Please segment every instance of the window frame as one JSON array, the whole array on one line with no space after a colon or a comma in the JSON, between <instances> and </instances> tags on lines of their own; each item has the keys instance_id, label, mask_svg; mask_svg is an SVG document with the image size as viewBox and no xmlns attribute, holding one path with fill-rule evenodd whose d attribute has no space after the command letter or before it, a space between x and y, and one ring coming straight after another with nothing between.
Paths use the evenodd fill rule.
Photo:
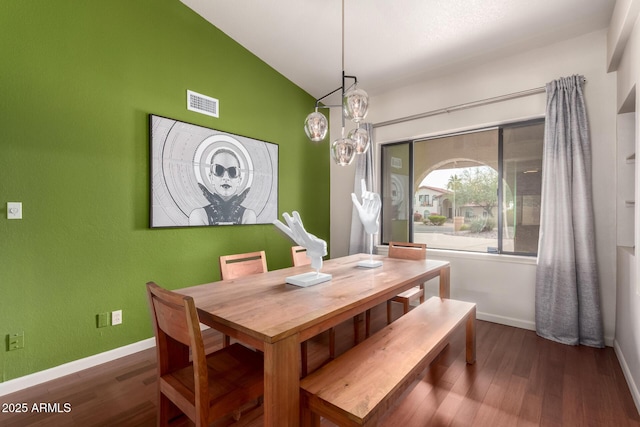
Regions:
<instances>
[{"instance_id":1,"label":"window frame","mask_svg":"<svg viewBox=\"0 0 640 427\"><path fill-rule=\"evenodd\" d=\"M497 193L499 210L497 208L497 247L495 251L478 252L458 249L432 248L436 250L451 251L463 254L480 254L506 256L514 256L530 258L537 258L537 252L504 251L503 239L504 203L504 146L503 131L507 128L513 128L545 123L545 117L536 117L529 119L507 122L496 125L478 127L456 132L444 132L425 137L411 139L380 144L379 167L379 182L381 193L384 188L384 179L386 172L383 160L385 148L406 144L408 148L409 170L408 211L409 215L408 228L409 241L414 242L414 230L412 217L415 209L414 202L415 195L414 180L415 175L414 164L414 149L415 143L428 140L486 131L494 129L498 129L498 186ZM384 219L383 210L381 210L380 219L380 233L379 244L388 246L389 240L384 234Z\"/></svg>"},{"instance_id":2,"label":"window frame","mask_svg":"<svg viewBox=\"0 0 640 427\"><path fill-rule=\"evenodd\" d=\"M382 144L380 145L379 168L380 172L379 179L380 196L383 197L382 191L384 188L384 183L383 179L386 171L382 155L383 151L386 147L390 147L404 145L406 144L408 148L408 160L409 164L408 166L409 176L412 177L414 173L413 156L413 145L414 141L410 140L402 140L404 141L399 141ZM408 204L409 202L408 213L409 217L411 218L413 214L413 196L411 196L414 192L412 179L409 179L409 190ZM383 242L384 230L384 215L385 209L381 207L380 214L380 229L379 233L380 243L388 246L389 242ZM413 220L408 220L408 232L409 240L413 242Z\"/></svg>"}]
</instances>

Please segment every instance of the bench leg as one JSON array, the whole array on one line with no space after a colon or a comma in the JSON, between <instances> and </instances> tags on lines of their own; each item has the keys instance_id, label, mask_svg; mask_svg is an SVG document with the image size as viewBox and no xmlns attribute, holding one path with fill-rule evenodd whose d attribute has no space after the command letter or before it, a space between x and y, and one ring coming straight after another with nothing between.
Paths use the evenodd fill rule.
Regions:
<instances>
[{"instance_id":1,"label":"bench leg","mask_svg":"<svg viewBox=\"0 0 640 427\"><path fill-rule=\"evenodd\" d=\"M476 308L474 307L467 317L466 326L466 360L468 364L474 364L476 360Z\"/></svg>"}]
</instances>

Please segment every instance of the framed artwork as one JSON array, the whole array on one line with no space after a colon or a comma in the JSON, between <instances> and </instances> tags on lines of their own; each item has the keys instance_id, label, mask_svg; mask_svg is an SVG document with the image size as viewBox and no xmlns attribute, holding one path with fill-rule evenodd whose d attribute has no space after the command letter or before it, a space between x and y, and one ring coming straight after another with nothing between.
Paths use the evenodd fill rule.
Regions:
<instances>
[{"instance_id":1,"label":"framed artwork","mask_svg":"<svg viewBox=\"0 0 640 427\"><path fill-rule=\"evenodd\" d=\"M151 190L150 227L180 227L249 224L271 224L278 216L278 145L271 143L187 123L155 115L150 115Z\"/></svg>"}]
</instances>

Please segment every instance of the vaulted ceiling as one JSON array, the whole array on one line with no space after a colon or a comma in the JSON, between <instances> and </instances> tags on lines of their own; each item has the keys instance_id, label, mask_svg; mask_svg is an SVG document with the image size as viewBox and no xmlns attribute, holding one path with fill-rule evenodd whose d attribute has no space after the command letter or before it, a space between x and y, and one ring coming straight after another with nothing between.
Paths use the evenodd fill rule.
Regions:
<instances>
[{"instance_id":1,"label":"vaulted ceiling","mask_svg":"<svg viewBox=\"0 0 640 427\"><path fill-rule=\"evenodd\" d=\"M458 69L584 34L607 27L615 4L614 0L344 0L344 69L347 74L356 75L361 87L373 95L422 79L437 76ZM289 79L317 98L339 87L342 69L341 0L180 0L185 4Z\"/></svg>"}]
</instances>

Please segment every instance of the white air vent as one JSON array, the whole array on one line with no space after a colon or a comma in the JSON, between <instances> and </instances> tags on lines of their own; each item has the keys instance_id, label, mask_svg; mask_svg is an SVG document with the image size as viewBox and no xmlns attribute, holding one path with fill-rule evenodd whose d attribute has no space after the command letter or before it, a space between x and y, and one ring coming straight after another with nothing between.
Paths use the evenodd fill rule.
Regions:
<instances>
[{"instance_id":1,"label":"white air vent","mask_svg":"<svg viewBox=\"0 0 640 427\"><path fill-rule=\"evenodd\" d=\"M187 108L188 110L196 112L214 117L219 117L219 100L214 98L191 91L187 89Z\"/></svg>"}]
</instances>

